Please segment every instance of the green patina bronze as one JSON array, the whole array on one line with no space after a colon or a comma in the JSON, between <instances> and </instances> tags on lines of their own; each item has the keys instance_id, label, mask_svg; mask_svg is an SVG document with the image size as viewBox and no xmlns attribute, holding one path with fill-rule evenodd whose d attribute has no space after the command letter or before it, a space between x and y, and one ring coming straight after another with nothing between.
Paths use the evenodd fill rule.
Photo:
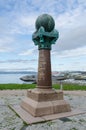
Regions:
<instances>
[{"instance_id":1,"label":"green patina bronze","mask_svg":"<svg viewBox=\"0 0 86 130\"><path fill-rule=\"evenodd\" d=\"M58 39L59 35L58 31L54 29L55 25L54 19L49 15L47 14L42 14L44 15L40 15L37 19L35 24L36 30L33 34L32 39L34 41L35 45L38 45L38 49L49 49L50 50L51 49L51 45L54 44L55 44L56 40Z\"/></svg>"}]
</instances>

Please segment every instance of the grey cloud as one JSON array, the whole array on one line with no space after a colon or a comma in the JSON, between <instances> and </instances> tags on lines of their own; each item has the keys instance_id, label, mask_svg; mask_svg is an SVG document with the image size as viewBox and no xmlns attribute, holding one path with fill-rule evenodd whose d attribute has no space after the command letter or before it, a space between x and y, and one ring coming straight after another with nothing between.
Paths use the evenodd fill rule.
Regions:
<instances>
[{"instance_id":1,"label":"grey cloud","mask_svg":"<svg viewBox=\"0 0 86 130\"><path fill-rule=\"evenodd\" d=\"M70 50L58 51L53 50L52 55L59 56L57 57L64 58L74 58L72 59L78 58L80 61L80 57L82 57L86 56L86 46L82 47L78 47L80 48Z\"/></svg>"},{"instance_id":2,"label":"grey cloud","mask_svg":"<svg viewBox=\"0 0 86 130\"><path fill-rule=\"evenodd\" d=\"M0 61L0 63L11 63L24 62L28 62L28 60L23 60L17 59L15 60L10 60Z\"/></svg>"},{"instance_id":3,"label":"grey cloud","mask_svg":"<svg viewBox=\"0 0 86 130\"><path fill-rule=\"evenodd\" d=\"M29 61L34 62L38 61L36 60L38 59L32 59Z\"/></svg>"},{"instance_id":4,"label":"grey cloud","mask_svg":"<svg viewBox=\"0 0 86 130\"><path fill-rule=\"evenodd\" d=\"M58 51L70 50L75 49L79 47L82 47L86 45L86 26L80 26L82 27L77 27L76 29L76 27L68 31L69 32L64 31L63 34L59 35L59 39L58 40L56 45L55 43L55 46L53 48Z\"/></svg>"},{"instance_id":5,"label":"grey cloud","mask_svg":"<svg viewBox=\"0 0 86 130\"><path fill-rule=\"evenodd\" d=\"M36 59L26 60L20 59L16 59L14 60L1 60L0 63L17 63L24 62L22 63L34 62L38 60Z\"/></svg>"}]
</instances>

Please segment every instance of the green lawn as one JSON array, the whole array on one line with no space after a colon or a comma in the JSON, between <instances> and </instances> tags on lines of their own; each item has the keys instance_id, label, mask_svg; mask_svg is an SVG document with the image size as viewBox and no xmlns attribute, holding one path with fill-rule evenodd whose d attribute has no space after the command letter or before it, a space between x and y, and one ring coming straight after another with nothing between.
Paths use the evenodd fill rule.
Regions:
<instances>
[{"instance_id":1,"label":"green lawn","mask_svg":"<svg viewBox=\"0 0 86 130\"><path fill-rule=\"evenodd\" d=\"M36 84L0 84L0 90L4 90L8 89L12 90L13 89L32 89L36 87ZM63 90L86 90L86 86L84 85L70 84L63 84ZM60 84L55 84L54 83L53 88L58 89L60 89Z\"/></svg>"},{"instance_id":2,"label":"green lawn","mask_svg":"<svg viewBox=\"0 0 86 130\"><path fill-rule=\"evenodd\" d=\"M12 89L10 90L15 89L30 89L35 88L36 85L34 84L0 84L0 90L5 90L3 89L7 90L5 89Z\"/></svg>"},{"instance_id":3,"label":"green lawn","mask_svg":"<svg viewBox=\"0 0 86 130\"><path fill-rule=\"evenodd\" d=\"M63 85L63 90L86 90L86 85L71 84L66 83L64 84ZM59 85L56 84L52 86L56 89L60 89L60 85L58 84Z\"/></svg>"}]
</instances>

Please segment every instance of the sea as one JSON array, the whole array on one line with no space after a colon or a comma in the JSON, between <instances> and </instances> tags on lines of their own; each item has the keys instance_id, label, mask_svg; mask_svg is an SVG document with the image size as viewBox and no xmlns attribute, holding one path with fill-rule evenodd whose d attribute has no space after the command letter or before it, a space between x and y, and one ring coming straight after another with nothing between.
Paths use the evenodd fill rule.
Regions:
<instances>
[{"instance_id":1,"label":"sea","mask_svg":"<svg viewBox=\"0 0 86 130\"><path fill-rule=\"evenodd\" d=\"M31 72L27 71L29 72L25 71L13 72L12 71L10 72L1 71L0 74L0 84L10 84L8 83L12 84L10 83L19 84L27 84L28 83L29 84L33 82L25 82L19 79L21 78L21 77L29 75L30 76L31 75L35 75L38 73L34 72L29 71Z\"/></svg>"},{"instance_id":2,"label":"sea","mask_svg":"<svg viewBox=\"0 0 86 130\"><path fill-rule=\"evenodd\" d=\"M34 82L26 82L21 80L20 78L24 76L38 75L37 74L37 72L29 71L14 71L16 72L12 71L0 71L0 84L10 84L8 83L13 84L31 84ZM64 80L63 82L68 83L73 83L76 84L74 83L79 84L86 85L86 80L81 80L67 79L68 80Z\"/></svg>"}]
</instances>

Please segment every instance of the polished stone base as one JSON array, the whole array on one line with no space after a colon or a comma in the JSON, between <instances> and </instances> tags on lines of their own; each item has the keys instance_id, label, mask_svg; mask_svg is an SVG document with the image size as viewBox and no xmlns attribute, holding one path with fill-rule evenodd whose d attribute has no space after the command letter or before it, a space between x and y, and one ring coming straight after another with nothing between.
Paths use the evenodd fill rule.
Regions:
<instances>
[{"instance_id":1,"label":"polished stone base","mask_svg":"<svg viewBox=\"0 0 86 130\"><path fill-rule=\"evenodd\" d=\"M56 91L52 89L35 89L31 90L28 90L27 92L27 96L26 98L22 100L21 105L21 107L32 115L32 116L37 117L48 115L60 113L66 112L70 112L71 110L70 106L63 98L63 92L61 91Z\"/></svg>"},{"instance_id":2,"label":"polished stone base","mask_svg":"<svg viewBox=\"0 0 86 130\"><path fill-rule=\"evenodd\" d=\"M41 122L45 122L51 120L57 119L65 117L76 116L74 115L82 114L86 113L86 111L77 109L75 110L73 110L69 112L58 113L56 114L47 115L39 117L35 117L30 114L30 113L25 110L19 105L11 105L10 108L14 110L23 120L25 122L28 124L38 123Z\"/></svg>"}]
</instances>

